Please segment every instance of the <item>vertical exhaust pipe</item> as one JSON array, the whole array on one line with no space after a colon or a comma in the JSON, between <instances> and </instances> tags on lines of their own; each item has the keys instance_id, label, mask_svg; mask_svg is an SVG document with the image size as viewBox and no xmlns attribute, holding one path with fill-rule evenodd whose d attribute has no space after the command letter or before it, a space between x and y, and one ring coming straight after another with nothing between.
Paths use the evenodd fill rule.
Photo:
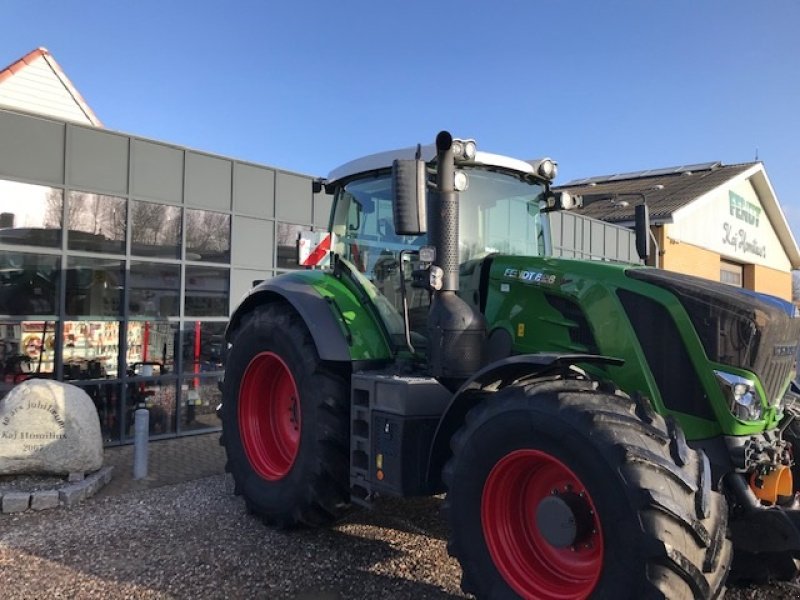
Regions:
<instances>
[{"instance_id":1,"label":"vertical exhaust pipe","mask_svg":"<svg viewBox=\"0 0 800 600\"><path fill-rule=\"evenodd\" d=\"M435 289L428 318L429 358L433 375L441 380L444 385L453 388L477 371L485 363L486 341L486 324L483 315L457 295L459 283L459 204L454 182L455 170L452 135L443 130L436 138L437 158L437 183L435 192L429 194L428 219L429 240L436 249L436 259L432 268L441 269L441 285Z\"/></svg>"}]
</instances>

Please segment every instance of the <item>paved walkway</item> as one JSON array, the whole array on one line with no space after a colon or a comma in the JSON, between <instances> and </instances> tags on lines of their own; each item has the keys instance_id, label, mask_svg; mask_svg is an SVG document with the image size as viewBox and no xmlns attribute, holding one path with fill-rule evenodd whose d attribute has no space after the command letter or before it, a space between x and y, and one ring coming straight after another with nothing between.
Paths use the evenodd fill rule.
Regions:
<instances>
[{"instance_id":1,"label":"paved walkway","mask_svg":"<svg viewBox=\"0 0 800 600\"><path fill-rule=\"evenodd\" d=\"M131 491L155 488L224 473L225 452L218 442L220 434L216 432L194 435L178 438L150 442L148 446L148 474L146 478L138 480L133 479L133 467L134 445L105 448L104 465L114 465L112 481L96 494L95 498L121 495Z\"/></svg>"}]
</instances>

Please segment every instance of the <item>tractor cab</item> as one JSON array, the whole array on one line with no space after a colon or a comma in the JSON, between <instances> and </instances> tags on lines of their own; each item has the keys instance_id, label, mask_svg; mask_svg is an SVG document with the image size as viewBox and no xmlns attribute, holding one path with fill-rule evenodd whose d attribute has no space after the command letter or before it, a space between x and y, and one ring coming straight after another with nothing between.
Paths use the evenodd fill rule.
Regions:
<instances>
[{"instance_id":1,"label":"tractor cab","mask_svg":"<svg viewBox=\"0 0 800 600\"><path fill-rule=\"evenodd\" d=\"M419 155L424 162L424 196L434 193L430 182L437 172L435 148L431 146L418 149L410 148L368 156L346 164L331 173L325 186L335 196L330 228L335 240L332 250L367 278L400 314L407 313L411 335L424 335L431 298L427 271L422 270L419 250L427 245L429 237L425 231L401 234L395 230L396 174L392 164ZM543 256L550 253L551 244L545 211L554 205L549 185L556 172L555 163L549 159L527 162L484 152L477 152L472 140L455 140L454 145L458 150L453 185L459 191L458 258L461 284L457 294L477 308L480 304L479 284L484 258L497 253L525 256Z\"/></svg>"}]
</instances>

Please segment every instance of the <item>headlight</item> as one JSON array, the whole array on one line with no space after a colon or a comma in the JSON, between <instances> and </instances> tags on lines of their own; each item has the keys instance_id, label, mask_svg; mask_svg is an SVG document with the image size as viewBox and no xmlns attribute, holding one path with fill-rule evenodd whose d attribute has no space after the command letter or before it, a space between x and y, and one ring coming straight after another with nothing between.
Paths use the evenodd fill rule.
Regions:
<instances>
[{"instance_id":1,"label":"headlight","mask_svg":"<svg viewBox=\"0 0 800 600\"><path fill-rule=\"evenodd\" d=\"M740 376L725 372L715 370L715 374L722 390L729 402L729 409L734 416L745 421L756 421L761 419L762 413L762 404L753 381Z\"/></svg>"}]
</instances>

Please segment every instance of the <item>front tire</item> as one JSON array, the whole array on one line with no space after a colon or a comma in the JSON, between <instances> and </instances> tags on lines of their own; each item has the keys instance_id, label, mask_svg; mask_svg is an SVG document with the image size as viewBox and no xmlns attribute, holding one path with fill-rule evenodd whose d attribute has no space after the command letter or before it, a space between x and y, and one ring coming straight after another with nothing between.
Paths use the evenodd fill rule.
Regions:
<instances>
[{"instance_id":1,"label":"front tire","mask_svg":"<svg viewBox=\"0 0 800 600\"><path fill-rule=\"evenodd\" d=\"M489 396L468 414L464 427L452 438L453 455L444 472L451 539L448 550L462 563L462 588L480 598L533 598L544 600L651 598L693 599L721 597L731 557L731 545L726 536L727 508L724 497L710 489L710 466L704 455L690 449L674 423L667 424L645 401L635 402L619 394L601 392L588 382L558 381L506 388Z\"/></svg>"},{"instance_id":2,"label":"front tire","mask_svg":"<svg viewBox=\"0 0 800 600\"><path fill-rule=\"evenodd\" d=\"M319 526L335 520L345 511L349 497L348 478L349 424L347 386L344 378L320 360L307 327L297 313L286 304L272 303L257 308L244 317L232 337L232 346L227 357L221 412L223 427L222 440L228 459L226 467L233 475L236 493L243 494L248 510L262 517L268 524L284 527L299 525Z\"/></svg>"}]
</instances>

